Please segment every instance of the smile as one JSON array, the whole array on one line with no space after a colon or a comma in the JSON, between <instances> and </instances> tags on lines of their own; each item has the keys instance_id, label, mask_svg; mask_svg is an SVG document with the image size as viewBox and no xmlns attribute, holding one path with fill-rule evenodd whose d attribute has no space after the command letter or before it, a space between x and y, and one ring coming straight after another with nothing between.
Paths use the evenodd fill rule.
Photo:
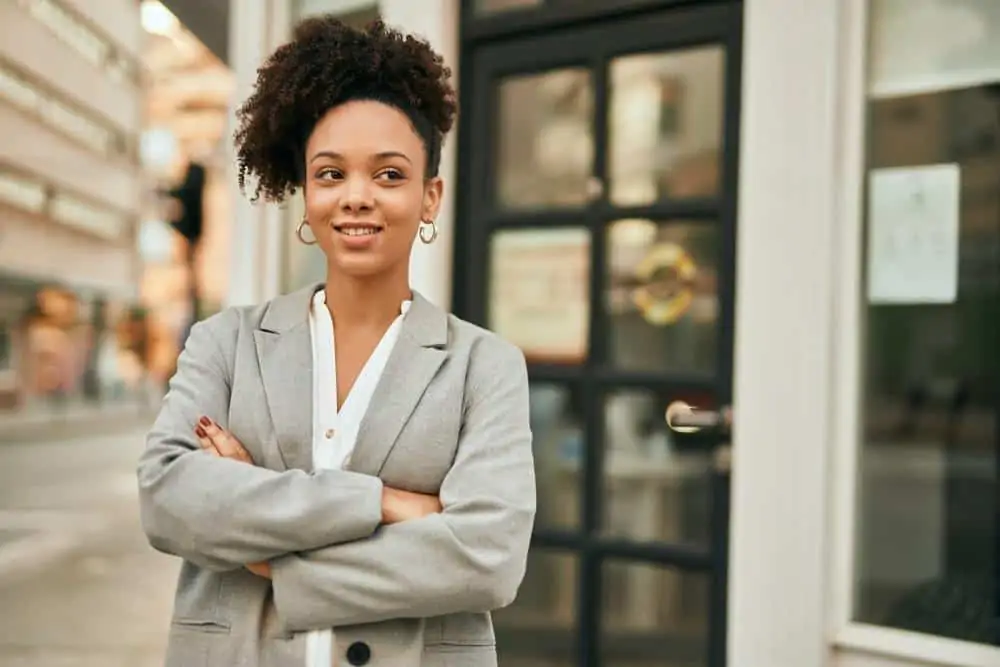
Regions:
<instances>
[{"instance_id":1,"label":"smile","mask_svg":"<svg viewBox=\"0 0 1000 667\"><path fill-rule=\"evenodd\" d=\"M351 225L349 226L344 225L340 226L334 226L335 231L346 236L368 236L377 234L381 232L383 228L376 226L371 226Z\"/></svg>"}]
</instances>

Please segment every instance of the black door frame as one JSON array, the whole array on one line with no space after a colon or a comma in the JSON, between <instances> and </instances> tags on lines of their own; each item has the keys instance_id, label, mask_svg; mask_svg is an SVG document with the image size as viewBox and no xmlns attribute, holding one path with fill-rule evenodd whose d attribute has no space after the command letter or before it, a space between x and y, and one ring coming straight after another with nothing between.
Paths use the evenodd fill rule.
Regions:
<instances>
[{"instance_id":1,"label":"black door frame","mask_svg":"<svg viewBox=\"0 0 1000 667\"><path fill-rule=\"evenodd\" d=\"M712 580L707 654L709 667L724 667L726 662L729 495L729 469L718 470L712 477L712 543L710 549L604 538L599 532L603 510L603 410L595 409L609 387L663 390L710 389L722 405L731 402L734 329L735 255L740 101L741 97L742 5L738 0L607 0L587 6L574 0L549 0L547 8L510 12L485 19L473 17L472 0L462 0L458 173L464 175L457 188L452 310L465 319L485 325L490 233L496 230L544 226L584 226L591 231L590 350L603 350L608 336L601 306L604 290L605 229L609 220L624 216L657 219L690 219L718 225L721 239L717 371L711 376L681 377L612 369L590 362L578 367L529 365L532 382L554 382L581 387L585 403L586 452L583 463L582 517L579 531L536 530L531 546L575 553L581 558L579 581L577 655L580 666L595 667L601 664L601 564L610 557L678 567L685 571L709 574ZM612 207L604 197L587 206L565 210L508 213L491 210L493 167L487 138L496 135L492 80L499 73L541 71L568 65L592 66L595 95L595 175L607 184L607 61L618 54L675 49L711 43L724 45L726 56L724 130L719 194L709 199L668 202L633 208ZM628 38L611 45L600 37L610 29L627 33ZM554 43L570 47L563 52L550 48Z\"/></svg>"}]
</instances>

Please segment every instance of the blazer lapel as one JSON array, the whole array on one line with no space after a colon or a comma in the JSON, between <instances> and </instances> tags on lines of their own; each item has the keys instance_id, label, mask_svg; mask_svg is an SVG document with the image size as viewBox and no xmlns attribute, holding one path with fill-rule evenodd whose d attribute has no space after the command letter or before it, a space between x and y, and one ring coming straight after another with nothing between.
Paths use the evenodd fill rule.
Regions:
<instances>
[{"instance_id":1,"label":"blazer lapel","mask_svg":"<svg viewBox=\"0 0 1000 667\"><path fill-rule=\"evenodd\" d=\"M371 475L379 474L399 435L429 384L447 357L446 345L448 329L447 314L414 291L411 307L403 320L399 336L376 388L359 430L355 448L348 467L352 470Z\"/></svg>"},{"instance_id":2,"label":"blazer lapel","mask_svg":"<svg viewBox=\"0 0 1000 667\"><path fill-rule=\"evenodd\" d=\"M308 318L308 311L312 296L321 286L317 285L294 293L276 298L263 316L260 327L254 334L266 399L280 454L287 468L312 470L313 382L312 344Z\"/></svg>"}]
</instances>

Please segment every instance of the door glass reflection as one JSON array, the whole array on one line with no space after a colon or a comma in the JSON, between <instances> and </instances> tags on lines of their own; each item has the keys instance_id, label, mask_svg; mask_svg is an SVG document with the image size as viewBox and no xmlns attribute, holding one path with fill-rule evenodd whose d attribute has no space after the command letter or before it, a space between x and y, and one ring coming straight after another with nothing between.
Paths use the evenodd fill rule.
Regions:
<instances>
[{"instance_id":1,"label":"door glass reflection","mask_svg":"<svg viewBox=\"0 0 1000 667\"><path fill-rule=\"evenodd\" d=\"M530 402L537 494L536 529L573 529L579 525L580 507L581 465L585 447L580 393L556 385L538 384L531 387Z\"/></svg>"},{"instance_id":2,"label":"door glass reflection","mask_svg":"<svg viewBox=\"0 0 1000 667\"><path fill-rule=\"evenodd\" d=\"M578 558L574 555L532 549L529 553L526 573L515 602L509 607L495 611L493 615L500 665L507 667L573 667L577 666L575 620L577 605Z\"/></svg>"},{"instance_id":3,"label":"door glass reflection","mask_svg":"<svg viewBox=\"0 0 1000 667\"><path fill-rule=\"evenodd\" d=\"M562 69L539 74L514 76L506 79L498 87L498 134L495 141L496 169L496 204L505 209L532 209L581 205L587 202L593 167L594 143L592 133L594 94L590 73L583 69Z\"/></svg>"},{"instance_id":4,"label":"door glass reflection","mask_svg":"<svg viewBox=\"0 0 1000 667\"><path fill-rule=\"evenodd\" d=\"M637 667L701 667L707 664L707 621L709 613L710 580L708 575L683 571L652 564L616 562L606 562L603 567L602 643L603 665Z\"/></svg>"},{"instance_id":5,"label":"door glass reflection","mask_svg":"<svg viewBox=\"0 0 1000 667\"><path fill-rule=\"evenodd\" d=\"M674 222L662 224L639 219L615 221L608 231L606 312L609 319L609 360L619 369L708 374L715 372L717 346L719 229L715 224Z\"/></svg>"},{"instance_id":6,"label":"door glass reflection","mask_svg":"<svg viewBox=\"0 0 1000 667\"><path fill-rule=\"evenodd\" d=\"M494 233L491 239L490 259L488 327L523 350L530 363L581 364L587 355L590 309L589 289L590 279L590 231L583 229L571 228L508 230Z\"/></svg>"},{"instance_id":7,"label":"door glass reflection","mask_svg":"<svg viewBox=\"0 0 1000 667\"><path fill-rule=\"evenodd\" d=\"M604 501L603 534L643 542L679 543L707 547L710 543L711 489L710 485L711 459L707 448L694 443L705 436L679 434L668 428L664 417L665 407L675 400L683 400L701 409L713 409L716 403L709 393L692 392L669 394L657 392L616 392L605 399Z\"/></svg>"},{"instance_id":8,"label":"door glass reflection","mask_svg":"<svg viewBox=\"0 0 1000 667\"><path fill-rule=\"evenodd\" d=\"M614 60L610 67L611 101L609 116L609 153L610 199L615 205L645 205L659 200L714 196L718 192L723 130L725 52L719 45L678 51L625 56Z\"/></svg>"}]
</instances>

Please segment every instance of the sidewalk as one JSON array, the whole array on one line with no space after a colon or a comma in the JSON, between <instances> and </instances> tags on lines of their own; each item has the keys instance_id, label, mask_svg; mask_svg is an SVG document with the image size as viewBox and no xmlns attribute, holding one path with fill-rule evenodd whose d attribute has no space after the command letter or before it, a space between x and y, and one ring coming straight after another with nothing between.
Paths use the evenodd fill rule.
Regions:
<instances>
[{"instance_id":1,"label":"sidewalk","mask_svg":"<svg viewBox=\"0 0 1000 667\"><path fill-rule=\"evenodd\" d=\"M142 429L108 435L0 446L0 665L7 667L158 667L161 662L179 561L155 552L147 545L139 526L133 468L142 445Z\"/></svg>"},{"instance_id":2,"label":"sidewalk","mask_svg":"<svg viewBox=\"0 0 1000 667\"><path fill-rule=\"evenodd\" d=\"M155 416L158 402L146 406L135 404L104 406L74 406L60 412L0 414L0 445L17 444L92 436L134 430L150 423Z\"/></svg>"}]
</instances>

